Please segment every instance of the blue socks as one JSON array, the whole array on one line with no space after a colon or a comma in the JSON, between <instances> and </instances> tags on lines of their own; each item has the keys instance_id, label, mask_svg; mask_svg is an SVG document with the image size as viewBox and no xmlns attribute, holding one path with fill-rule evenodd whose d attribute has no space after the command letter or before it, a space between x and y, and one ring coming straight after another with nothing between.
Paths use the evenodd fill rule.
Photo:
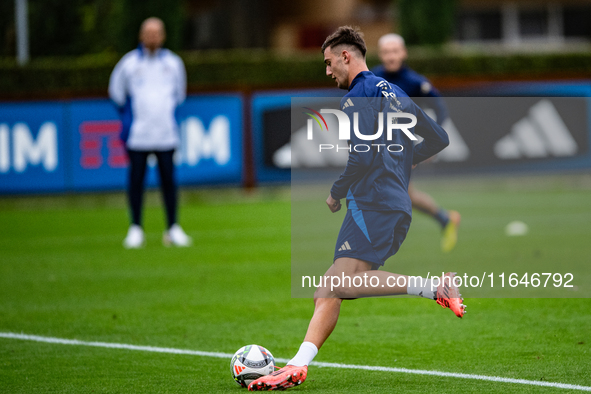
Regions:
<instances>
[{"instance_id":1,"label":"blue socks","mask_svg":"<svg viewBox=\"0 0 591 394\"><path fill-rule=\"evenodd\" d=\"M449 220L448 212L444 209L443 208L439 208L438 212L434 215L433 216L440 224L443 229L448 224Z\"/></svg>"}]
</instances>

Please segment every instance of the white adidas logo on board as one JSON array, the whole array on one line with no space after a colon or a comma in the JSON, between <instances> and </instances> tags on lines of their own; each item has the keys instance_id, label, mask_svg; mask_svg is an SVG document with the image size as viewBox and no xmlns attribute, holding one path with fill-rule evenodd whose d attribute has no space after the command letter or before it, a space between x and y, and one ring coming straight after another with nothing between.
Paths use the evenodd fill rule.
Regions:
<instances>
[{"instance_id":1,"label":"white adidas logo on board","mask_svg":"<svg viewBox=\"0 0 591 394\"><path fill-rule=\"evenodd\" d=\"M497 157L504 160L524 158L565 157L574 156L579 148L560 115L551 101L544 99L530 108L528 115L513 125L509 134L498 140L494 146L494 152Z\"/></svg>"}]
</instances>

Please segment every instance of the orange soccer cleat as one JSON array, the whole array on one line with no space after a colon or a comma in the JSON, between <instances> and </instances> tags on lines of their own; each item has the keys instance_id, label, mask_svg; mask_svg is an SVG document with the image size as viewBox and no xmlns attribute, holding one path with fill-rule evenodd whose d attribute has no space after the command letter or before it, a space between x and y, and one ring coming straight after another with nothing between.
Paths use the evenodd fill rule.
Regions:
<instances>
[{"instance_id":1,"label":"orange soccer cleat","mask_svg":"<svg viewBox=\"0 0 591 394\"><path fill-rule=\"evenodd\" d=\"M248 391L265 391L284 390L299 385L304 382L307 376L307 366L300 367L288 365L268 375L262 377L252 382L248 387Z\"/></svg>"},{"instance_id":2,"label":"orange soccer cleat","mask_svg":"<svg viewBox=\"0 0 591 394\"><path fill-rule=\"evenodd\" d=\"M457 317L462 318L465 313L466 306L463 305L463 301L457 287L453 282L456 273L447 272L440 278L440 283L437 289L436 302L444 308L450 308L454 312Z\"/></svg>"}]
</instances>

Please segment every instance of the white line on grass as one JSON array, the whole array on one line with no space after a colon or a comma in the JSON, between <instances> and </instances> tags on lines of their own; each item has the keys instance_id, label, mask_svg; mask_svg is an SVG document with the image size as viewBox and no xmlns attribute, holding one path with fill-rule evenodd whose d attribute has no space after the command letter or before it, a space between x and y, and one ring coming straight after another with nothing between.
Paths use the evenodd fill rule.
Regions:
<instances>
[{"instance_id":1,"label":"white line on grass","mask_svg":"<svg viewBox=\"0 0 591 394\"><path fill-rule=\"evenodd\" d=\"M320 362L312 362L311 365L319 367L361 370L400 373L446 377L508 383L557 388L586 391L591 391L591 387L570 384L507 378L491 376L424 370L375 366L370 366ZM56 344L88 346L106 348L153 352L159 353L193 355L197 356L221 358L230 358L234 355L227 353L199 351L170 348L101 342L92 342L51 337L12 333L8 332L0 332L0 338L16 339ZM277 358L276 361L284 363L290 360Z\"/></svg>"}]
</instances>

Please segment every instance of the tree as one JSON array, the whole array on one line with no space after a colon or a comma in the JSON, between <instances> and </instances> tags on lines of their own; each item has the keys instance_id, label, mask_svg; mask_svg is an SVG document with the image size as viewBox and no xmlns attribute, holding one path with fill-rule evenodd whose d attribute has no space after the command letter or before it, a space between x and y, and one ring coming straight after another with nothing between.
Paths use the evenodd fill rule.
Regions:
<instances>
[{"instance_id":1,"label":"tree","mask_svg":"<svg viewBox=\"0 0 591 394\"><path fill-rule=\"evenodd\" d=\"M14 4L14 0L9 1L0 1L0 56L14 56L16 43L15 43Z\"/></svg>"},{"instance_id":2,"label":"tree","mask_svg":"<svg viewBox=\"0 0 591 394\"><path fill-rule=\"evenodd\" d=\"M166 45L172 49L180 49L182 45L184 23L183 0L29 0L29 32L30 52L32 57L78 55L111 52L125 53L137 46L139 28L142 21L151 16L160 17L165 22L167 30L167 40ZM14 0L0 0L0 56L14 56L15 50L14 23Z\"/></svg>"},{"instance_id":3,"label":"tree","mask_svg":"<svg viewBox=\"0 0 591 394\"><path fill-rule=\"evenodd\" d=\"M409 45L440 45L447 41L453 33L454 29L456 0L396 0L398 8L398 20L401 34Z\"/></svg>"},{"instance_id":4,"label":"tree","mask_svg":"<svg viewBox=\"0 0 591 394\"><path fill-rule=\"evenodd\" d=\"M167 36L165 45L169 48L175 50L181 49L183 39L184 21L185 23L183 4L183 0L122 0L120 14L123 19L120 23L117 44L117 48L118 52L125 52L130 50L137 45L139 29L142 21L149 17L158 17L164 21L166 28Z\"/></svg>"},{"instance_id":5,"label":"tree","mask_svg":"<svg viewBox=\"0 0 591 394\"><path fill-rule=\"evenodd\" d=\"M81 10L85 0L72 0L68 1L56 0L29 0L29 37L31 56L68 55L72 55L84 52L86 44L82 28Z\"/></svg>"}]
</instances>

